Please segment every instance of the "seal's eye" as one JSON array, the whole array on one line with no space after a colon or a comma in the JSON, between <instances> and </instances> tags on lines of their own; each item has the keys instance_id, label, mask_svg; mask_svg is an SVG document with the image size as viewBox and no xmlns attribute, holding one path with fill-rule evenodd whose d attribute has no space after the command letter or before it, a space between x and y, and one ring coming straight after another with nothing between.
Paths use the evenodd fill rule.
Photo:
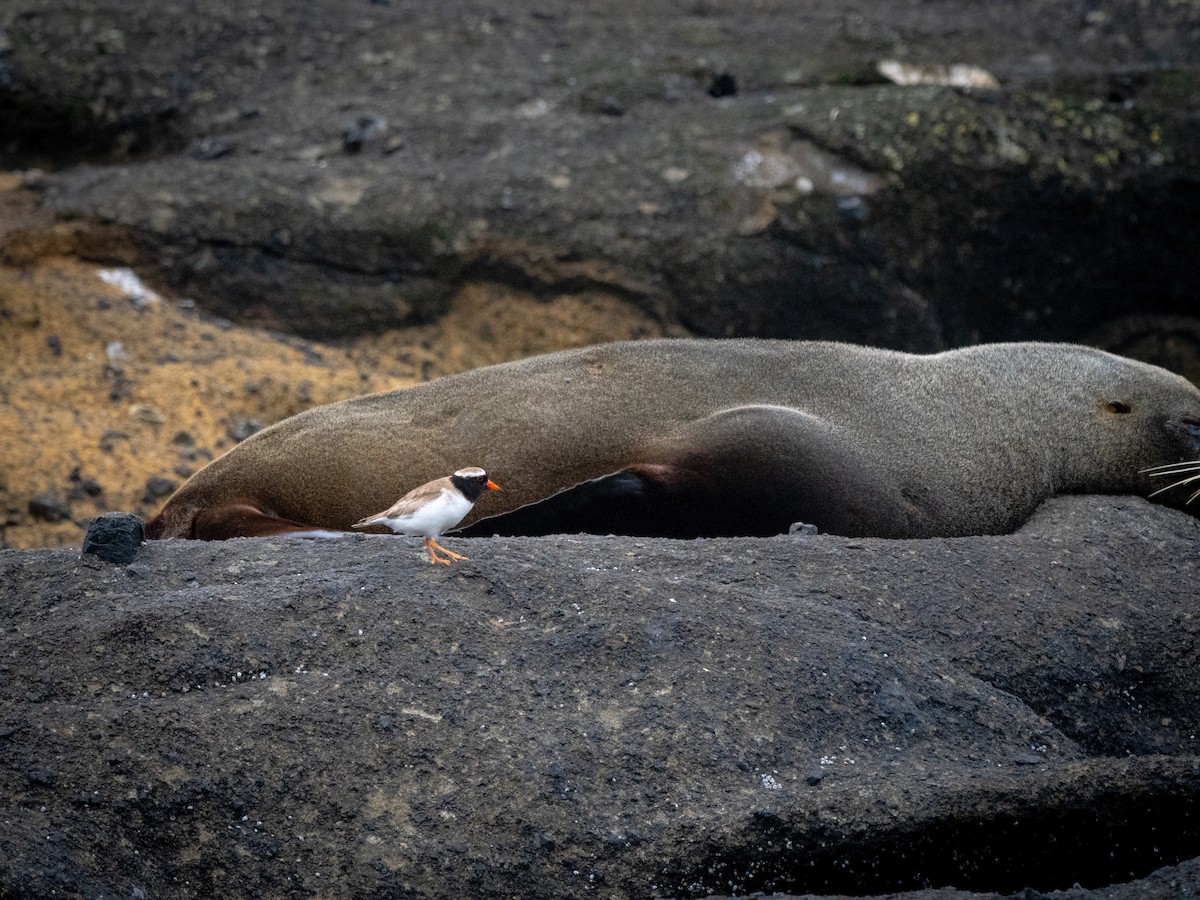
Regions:
<instances>
[{"instance_id":1,"label":"seal's eye","mask_svg":"<svg viewBox=\"0 0 1200 900\"><path fill-rule=\"evenodd\" d=\"M1105 408L1108 412L1116 414L1126 414L1132 412L1132 406L1127 402L1119 400L1110 400L1105 403Z\"/></svg>"}]
</instances>

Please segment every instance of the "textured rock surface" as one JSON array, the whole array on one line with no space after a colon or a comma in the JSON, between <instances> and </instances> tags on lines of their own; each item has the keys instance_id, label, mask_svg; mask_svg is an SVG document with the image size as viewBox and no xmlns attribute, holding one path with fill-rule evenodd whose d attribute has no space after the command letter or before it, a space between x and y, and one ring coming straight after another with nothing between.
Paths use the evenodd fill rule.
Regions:
<instances>
[{"instance_id":1,"label":"textured rock surface","mask_svg":"<svg viewBox=\"0 0 1200 900\"><path fill-rule=\"evenodd\" d=\"M284 0L14 0L0 5L0 166L36 171L0 177L0 394L0 546L78 545L88 517L109 509L153 513L152 478L177 483L256 420L264 425L312 404L563 346L667 332L836 338L920 350L997 338L1078 339L1167 366L1200 382L1198 223L1200 13L1195 3L1017 1L1001 6L946 0L757 4L649 0L616 10L555 0L433 5L405 0L322 0L298 9ZM999 88L889 83L878 70L889 59L927 76L950 62L985 67ZM94 282L88 262L132 267L168 301L159 305ZM287 341L242 332L250 324L291 333Z\"/></svg>"},{"instance_id":2,"label":"textured rock surface","mask_svg":"<svg viewBox=\"0 0 1200 900\"><path fill-rule=\"evenodd\" d=\"M699 333L839 338L914 349L1020 337L1080 338L1101 323L1131 315L1195 315L1198 178L1200 12L1194 3L1099 2L1065 10L1059 2L1027 0L1007 4L875 2L850 8L832 0L795 5L651 0L613 10L556 0L453 4L324 0L299 13L287 2L72 0L14 0L0 18L7 35L0 103L17 127L8 152L17 159L106 163L71 167L49 180L46 203L56 211L116 222L142 247L142 269L225 315L322 338L357 334L440 315L465 278L553 290L604 289ZM887 59L918 66L968 62L991 72L999 89L890 84L877 69Z\"/></svg>"},{"instance_id":3,"label":"textured rock surface","mask_svg":"<svg viewBox=\"0 0 1200 900\"><path fill-rule=\"evenodd\" d=\"M364 536L336 541L153 542L127 567L110 566L66 550L1 552L0 789L9 802L0 821L0 886L5 896L160 896L699 896L767 890L865 895L948 886L976 894L1072 888L1076 897L1200 856L1196 589L1200 520L1134 500L1086 497L1057 500L1016 536L900 542L817 537L680 542L583 537L470 541L472 561L448 570L426 564L414 540ZM1150 896L1200 887L1198 865L1190 861L1104 896Z\"/></svg>"}]
</instances>

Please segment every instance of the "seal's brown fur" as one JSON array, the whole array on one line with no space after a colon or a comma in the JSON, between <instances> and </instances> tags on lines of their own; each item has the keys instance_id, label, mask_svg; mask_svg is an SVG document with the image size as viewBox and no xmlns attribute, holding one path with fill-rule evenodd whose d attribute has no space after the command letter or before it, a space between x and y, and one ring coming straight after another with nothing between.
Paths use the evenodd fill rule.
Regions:
<instances>
[{"instance_id":1,"label":"seal's brown fur","mask_svg":"<svg viewBox=\"0 0 1200 900\"><path fill-rule=\"evenodd\" d=\"M1200 450L1200 391L1177 375L1087 347L1035 343L985 345L924 356L832 343L747 340L660 340L603 345L479 369L416 387L313 408L252 436L194 475L147 526L149 536L214 538L322 529L343 530L406 491L468 461L482 466L507 487L489 511L509 515L481 522L474 530L527 533L559 528L688 535L773 533L798 520L840 534L909 537L1008 532L1022 524L1038 504L1055 493L1150 493L1155 486L1140 469L1195 457Z\"/></svg>"}]
</instances>

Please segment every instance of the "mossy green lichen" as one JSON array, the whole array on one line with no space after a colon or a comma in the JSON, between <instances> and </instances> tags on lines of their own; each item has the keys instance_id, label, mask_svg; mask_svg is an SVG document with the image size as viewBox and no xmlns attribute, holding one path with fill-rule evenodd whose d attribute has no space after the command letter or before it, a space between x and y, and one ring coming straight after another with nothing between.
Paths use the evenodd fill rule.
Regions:
<instances>
[{"instance_id":1,"label":"mossy green lichen","mask_svg":"<svg viewBox=\"0 0 1200 900\"><path fill-rule=\"evenodd\" d=\"M1025 170L1031 179L1059 178L1077 186L1105 186L1142 167L1160 165L1172 158L1173 149L1168 131L1151 117L1153 112L1089 96L1059 96L1037 92L1005 97L1003 104L984 92L974 94L936 86L905 87L887 85L853 89L815 88L790 123L794 131L837 153L847 155L876 170L899 173L946 165Z\"/></svg>"}]
</instances>

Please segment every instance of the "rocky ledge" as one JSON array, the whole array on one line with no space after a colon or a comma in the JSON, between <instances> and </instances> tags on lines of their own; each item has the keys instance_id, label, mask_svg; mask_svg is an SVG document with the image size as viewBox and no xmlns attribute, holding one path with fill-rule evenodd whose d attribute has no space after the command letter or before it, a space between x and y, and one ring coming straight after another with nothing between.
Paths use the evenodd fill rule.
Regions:
<instances>
[{"instance_id":1,"label":"rocky ledge","mask_svg":"<svg viewBox=\"0 0 1200 900\"><path fill-rule=\"evenodd\" d=\"M697 897L774 891L953 898L1063 890L1065 898L1173 896L1200 889L1200 699L1197 600L1200 520L1131 498L1074 497L1051 502L1017 535L898 542L821 536L679 542L591 536L454 541L473 558L450 569L428 565L415 541L393 537L147 543L127 566L66 550L0 551L0 685L1 897L362 897Z\"/></svg>"},{"instance_id":2,"label":"rocky ledge","mask_svg":"<svg viewBox=\"0 0 1200 900\"><path fill-rule=\"evenodd\" d=\"M550 293L601 291L630 301L665 323L700 334L838 338L917 351L1005 338L1085 340L1173 365L1200 344L1196 317L1200 133L1197 4L1098 0L1066 10L1056 0L1015 0L1002 8L952 0L744 4L648 0L615 8L557 0L468 1L444 8L410 0L321 0L298 13L286 0L12 0L0 12L0 165L49 164L43 204L58 215L104 226L145 277L229 318L321 339L352 337L444 316L457 287L472 280Z\"/></svg>"}]
</instances>

